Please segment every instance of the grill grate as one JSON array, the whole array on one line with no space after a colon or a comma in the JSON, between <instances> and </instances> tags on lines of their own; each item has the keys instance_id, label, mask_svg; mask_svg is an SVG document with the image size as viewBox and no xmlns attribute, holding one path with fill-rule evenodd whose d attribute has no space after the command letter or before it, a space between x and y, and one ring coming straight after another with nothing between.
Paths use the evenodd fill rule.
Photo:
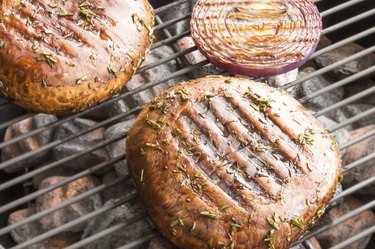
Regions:
<instances>
[{"instance_id":1,"label":"grill grate","mask_svg":"<svg viewBox=\"0 0 375 249\"><path fill-rule=\"evenodd\" d=\"M190 1L184 0L178 0L155 9L156 25L155 29L164 34L165 38L152 44L151 53L163 45L169 45L174 49L175 53L150 64L139 67L137 74L175 60L179 62L180 68L174 72L160 79L145 84L140 87L133 89L88 110L66 117L61 118L40 128L35 129L30 132L0 143L0 149L41 133L49 129L57 127L76 118L85 116L122 99L128 99L136 94L149 89L155 86L162 85L167 81L182 76L190 77L192 71L209 64L207 60L191 65L184 56L196 50L196 46L180 52L177 43L179 39L190 34L189 29L172 36L168 29L180 22L189 19L190 13L185 14L169 20L162 20L159 15L172 8ZM312 57L313 58L353 42L365 39L371 43L366 49L328 66L306 75L282 87L284 89L289 89L315 77L328 73L339 66L375 52L374 38L375 27L367 27L352 35L347 36L316 52ZM333 34L338 31L346 30L354 24L362 22L374 23L375 5L371 0L361 0L339 1L335 4L322 0L314 0L321 12L324 19L356 7L365 2L372 8L367 11L352 15L348 19L340 21L324 28L323 35ZM47 192L54 190L82 177L86 176L112 165L125 159L127 155L123 154L111 160L95 165L74 175L68 177L63 181L53 185L5 202L0 207L0 216L6 217L10 212L21 208ZM48 163L39 168L28 171L0 182L0 193L4 194L14 187L25 186L29 183L31 178L47 170L59 167L64 163L72 161L82 156L125 138L126 134L106 140L86 149L81 152L62 159ZM128 111L107 119L100 121L95 125L60 140L55 140L38 149L0 163L0 170L49 150L57 146L82 136L101 127L106 127L115 124L140 111L143 106L138 106ZM7 247L14 249L27 248L36 243L44 240L128 202L138 198L136 193L105 206L27 241L21 244ZM32 215L25 219L12 225L8 225L0 229L0 236L4 239L9 238L9 232L25 224L39 219L48 214L108 189L129 179L129 176L119 178L108 184L103 184L79 195L57 206ZM375 73L375 66L371 66L358 73L338 81L298 100L303 104L309 100L348 84L373 77ZM68 247L70 249L81 248L107 235L125 228L136 222L147 218L147 214L143 213L82 240ZM335 220L331 223L312 231L294 244L305 243L310 238L355 216L363 211L375 208L375 200L373 199L360 207ZM314 113L317 118L347 105L367 96L375 96L375 85ZM331 132L339 130L364 118L375 114L375 106L350 118L328 128ZM340 199L347 197L362 188L375 182L375 176L342 191L331 201L331 205ZM331 248L337 249L346 247L352 243L375 232L375 225L365 230ZM375 158L375 152L345 166L344 172L348 172ZM24 113L0 124L0 130L27 118L35 116L37 113ZM341 145L340 150L345 149L375 135L375 129L357 138ZM133 248L145 243L155 236L157 232L153 232L142 238L119 248L124 249ZM6 102L0 105L1 114L14 106L10 103ZM311 248L308 243L305 248Z\"/></svg>"}]
</instances>

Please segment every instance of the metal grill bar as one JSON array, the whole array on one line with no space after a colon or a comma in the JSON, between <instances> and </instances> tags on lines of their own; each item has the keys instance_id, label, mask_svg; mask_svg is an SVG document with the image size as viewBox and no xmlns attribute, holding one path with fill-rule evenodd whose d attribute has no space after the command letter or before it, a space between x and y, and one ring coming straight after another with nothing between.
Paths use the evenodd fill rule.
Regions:
<instances>
[{"instance_id":1,"label":"metal grill bar","mask_svg":"<svg viewBox=\"0 0 375 249\"><path fill-rule=\"evenodd\" d=\"M107 140L97 144L97 145L93 147L65 158L46 165L41 168L39 168L26 174L28 177L36 175L46 170L52 169L53 168L57 166L61 163L70 161L79 157L87 153L97 150L97 149L112 143L122 138L125 138L126 135L124 135L113 139ZM1 214L4 210L3 211L4 206L3 206L1 207L0 208L0 212Z\"/></svg>"},{"instance_id":2,"label":"metal grill bar","mask_svg":"<svg viewBox=\"0 0 375 249\"><path fill-rule=\"evenodd\" d=\"M123 156L119 157L115 160L112 160L108 163L106 162L98 165L91 168L93 170L86 170L71 177L68 177L64 180L58 183L37 191L27 196L27 199L22 200L26 203L44 194L54 190L82 177L94 172L121 160L121 159L125 158L125 153ZM27 218L21 221L8 226L4 228L0 229L0 236L5 234L18 227L42 217L54 211L62 208L66 206L79 201L87 197L97 193L98 191L94 190L94 191L89 193L87 192L83 193L86 195L81 195L75 196L76 200L70 199L69 198L69 202L63 203L61 205L57 206L52 209L45 210L43 214L39 213L35 215L27 217ZM108 188L113 186L117 184L130 178L130 176L126 176L117 179L109 185L103 187L103 185L99 188L99 192L103 190L103 188Z\"/></svg>"},{"instance_id":3,"label":"metal grill bar","mask_svg":"<svg viewBox=\"0 0 375 249\"><path fill-rule=\"evenodd\" d=\"M344 191L340 193L331 200L330 203L333 203L338 200L350 195L363 188L374 182L375 182L375 176L373 177L372 177L349 188L344 190Z\"/></svg>"},{"instance_id":4,"label":"metal grill bar","mask_svg":"<svg viewBox=\"0 0 375 249\"><path fill-rule=\"evenodd\" d=\"M0 129L2 129L6 128L11 125L15 123L19 122L23 120L33 116L37 114L34 113L29 113L22 115L9 121L5 122L1 124L0 125Z\"/></svg>"},{"instance_id":5,"label":"metal grill bar","mask_svg":"<svg viewBox=\"0 0 375 249\"><path fill-rule=\"evenodd\" d=\"M317 51L312 55L310 59L313 59L325 53L333 50L343 46L360 39L372 34L375 32L375 27L374 27L367 30L361 32L355 35L351 36L336 43L334 43L328 46Z\"/></svg>"},{"instance_id":6,"label":"metal grill bar","mask_svg":"<svg viewBox=\"0 0 375 249\"><path fill-rule=\"evenodd\" d=\"M366 1L367 0L351 0L349 1L344 3L336 6L328 10L321 12L321 16L324 17L331 14L335 13L352 6L359 3Z\"/></svg>"},{"instance_id":7,"label":"metal grill bar","mask_svg":"<svg viewBox=\"0 0 375 249\"><path fill-rule=\"evenodd\" d=\"M190 0L177 0L179 1L175 1L171 3L158 8L154 10L154 12L156 15L171 8L179 5L185 3L186 3Z\"/></svg>"},{"instance_id":8,"label":"metal grill bar","mask_svg":"<svg viewBox=\"0 0 375 249\"><path fill-rule=\"evenodd\" d=\"M194 47L188 49L175 53L172 55L164 58L153 63L151 63L145 66L142 67L138 70L140 74L141 73L145 71L154 67L156 67L167 62L177 58L181 56L185 55L196 50L196 49L195 45Z\"/></svg>"},{"instance_id":9,"label":"metal grill bar","mask_svg":"<svg viewBox=\"0 0 375 249\"><path fill-rule=\"evenodd\" d=\"M14 229L15 229L23 225L41 218L51 213L63 208L80 201L95 194L97 194L124 181L130 177L123 177L117 179L109 184L104 185L104 184L88 191L83 193L60 204L52 207L48 209L44 210L33 215L28 217L21 221L13 224L1 230L2 235L7 233Z\"/></svg>"},{"instance_id":10,"label":"metal grill bar","mask_svg":"<svg viewBox=\"0 0 375 249\"><path fill-rule=\"evenodd\" d=\"M53 236L65 231L66 230L81 223L89 220L92 218L104 213L136 198L138 194L135 194L125 198L116 201L90 213L86 215L80 217L76 219L61 226L51 230L36 237L23 243L11 248L12 249L20 249L25 248L31 245L42 241Z\"/></svg>"},{"instance_id":11,"label":"metal grill bar","mask_svg":"<svg viewBox=\"0 0 375 249\"><path fill-rule=\"evenodd\" d=\"M375 9L373 9L360 14L348 19L323 30L322 33L324 35L331 33L341 28L351 24L358 21L374 15L375 13Z\"/></svg>"},{"instance_id":12,"label":"metal grill bar","mask_svg":"<svg viewBox=\"0 0 375 249\"><path fill-rule=\"evenodd\" d=\"M358 143L366 139L367 139L372 136L375 135L375 130L371 131L350 141L349 141L341 146L340 149L346 149L346 148Z\"/></svg>"},{"instance_id":13,"label":"metal grill bar","mask_svg":"<svg viewBox=\"0 0 375 249\"><path fill-rule=\"evenodd\" d=\"M373 226L367 229L352 237L330 248L331 249L339 249L344 248L349 245L350 245L355 242L369 235L370 235L375 232L375 225L373 225Z\"/></svg>"},{"instance_id":14,"label":"metal grill bar","mask_svg":"<svg viewBox=\"0 0 375 249\"><path fill-rule=\"evenodd\" d=\"M163 23L156 26L155 26L154 30L156 31L162 29L163 29L176 23L180 21L188 19L191 15L191 13L189 13L187 14L182 16L174 19L169 20L165 22L163 22Z\"/></svg>"},{"instance_id":15,"label":"metal grill bar","mask_svg":"<svg viewBox=\"0 0 375 249\"><path fill-rule=\"evenodd\" d=\"M126 222L123 222L115 225L98 233L84 239L70 246L65 248L66 249L77 249L92 243L93 242L108 235L128 226L136 222L141 218L137 217L136 217L134 222L130 219ZM127 244L127 246L131 246L130 248L144 243L148 241L156 235L156 232L153 233L142 238ZM143 219L147 218L147 216L142 214L141 219Z\"/></svg>"},{"instance_id":16,"label":"metal grill bar","mask_svg":"<svg viewBox=\"0 0 375 249\"><path fill-rule=\"evenodd\" d=\"M151 239L157 235L157 233L153 233L149 235L146 235L144 238L140 239L139 239L128 244L117 249L130 249L135 247L136 246L144 244L144 243L149 241Z\"/></svg>"},{"instance_id":17,"label":"metal grill bar","mask_svg":"<svg viewBox=\"0 0 375 249\"><path fill-rule=\"evenodd\" d=\"M373 154L370 154L358 160L351 163L344 168L343 172L345 173L347 171L351 170L356 167L362 164L375 158L375 153L371 153Z\"/></svg>"},{"instance_id":18,"label":"metal grill bar","mask_svg":"<svg viewBox=\"0 0 375 249\"><path fill-rule=\"evenodd\" d=\"M349 125L366 117L370 115L375 113L375 107L368 109L368 110L357 115L340 123L329 128L329 131L332 132L333 132L339 129Z\"/></svg>"},{"instance_id":19,"label":"metal grill bar","mask_svg":"<svg viewBox=\"0 0 375 249\"><path fill-rule=\"evenodd\" d=\"M338 218L331 223L327 225L323 226L304 236L299 240L292 244L292 246L299 244L304 241L311 238L320 233L338 225L355 216L365 211L374 207L375 207L375 200L372 201L346 214Z\"/></svg>"},{"instance_id":20,"label":"metal grill bar","mask_svg":"<svg viewBox=\"0 0 375 249\"><path fill-rule=\"evenodd\" d=\"M359 79L368 75L375 73L375 65L362 71L358 73L348 77L333 84L332 84L329 86L315 92L300 99L299 100L302 104L306 102L311 99L333 90L337 88L345 85L351 82Z\"/></svg>"},{"instance_id":21,"label":"metal grill bar","mask_svg":"<svg viewBox=\"0 0 375 249\"><path fill-rule=\"evenodd\" d=\"M317 118L318 117L327 113L331 111L346 105L351 103L362 98L371 94L375 93L375 86L370 88L369 88L366 90L352 96L344 100L337 102L337 103L330 106L319 111L314 114Z\"/></svg>"},{"instance_id":22,"label":"metal grill bar","mask_svg":"<svg viewBox=\"0 0 375 249\"><path fill-rule=\"evenodd\" d=\"M320 69L312 73L302 77L294 81L284 85L279 88L284 89L288 89L292 87L302 83L305 81L310 79L328 72L336 68L337 67L347 63L353 60L355 60L372 53L375 51L375 46L372 46L362 51L352 55L342 60Z\"/></svg>"},{"instance_id":23,"label":"metal grill bar","mask_svg":"<svg viewBox=\"0 0 375 249\"><path fill-rule=\"evenodd\" d=\"M173 36L170 37L161 41L157 42L152 45L152 49L155 49L164 45L166 45L172 42L174 42L181 38L190 34L190 30L186 30L188 31L185 31L177 35Z\"/></svg>"},{"instance_id":24,"label":"metal grill bar","mask_svg":"<svg viewBox=\"0 0 375 249\"><path fill-rule=\"evenodd\" d=\"M120 114L112 118L110 118L95 125L89 128L83 130L79 133L69 136L65 139L61 140L56 140L36 150L28 152L15 158L13 158L5 162L0 164L0 170L5 168L15 163L22 161L39 153L47 150L69 141L70 141L80 136L88 133L104 126L107 125L113 124L118 120L127 116L131 114L134 114L138 112L143 108L141 107L137 107L132 110L122 114Z\"/></svg>"}]
</instances>

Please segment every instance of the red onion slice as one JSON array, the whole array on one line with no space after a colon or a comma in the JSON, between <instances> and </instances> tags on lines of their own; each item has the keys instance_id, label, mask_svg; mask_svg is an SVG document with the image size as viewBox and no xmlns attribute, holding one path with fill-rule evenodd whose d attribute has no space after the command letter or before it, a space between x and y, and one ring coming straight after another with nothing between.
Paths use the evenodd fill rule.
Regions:
<instances>
[{"instance_id":1,"label":"red onion slice","mask_svg":"<svg viewBox=\"0 0 375 249\"><path fill-rule=\"evenodd\" d=\"M308 60L317 47L322 29L321 17L315 5L309 0L199 0L193 10L191 22L191 33L195 43L201 52L215 65L226 70L239 74L251 76L269 76L281 74L301 66Z\"/></svg>"}]
</instances>

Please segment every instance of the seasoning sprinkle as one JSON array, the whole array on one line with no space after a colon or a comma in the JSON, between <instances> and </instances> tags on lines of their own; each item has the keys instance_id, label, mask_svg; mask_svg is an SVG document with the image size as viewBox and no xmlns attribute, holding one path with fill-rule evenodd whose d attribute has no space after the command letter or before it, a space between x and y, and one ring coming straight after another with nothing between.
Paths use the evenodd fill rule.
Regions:
<instances>
[{"instance_id":1,"label":"seasoning sprinkle","mask_svg":"<svg viewBox=\"0 0 375 249\"><path fill-rule=\"evenodd\" d=\"M218 219L219 217L220 216L216 213L211 211L202 211L204 212L200 212L200 215L207 217L211 219Z\"/></svg>"},{"instance_id":2,"label":"seasoning sprinkle","mask_svg":"<svg viewBox=\"0 0 375 249\"><path fill-rule=\"evenodd\" d=\"M140 178L140 182L144 182L144 169L142 169L141 172Z\"/></svg>"},{"instance_id":3,"label":"seasoning sprinkle","mask_svg":"<svg viewBox=\"0 0 375 249\"><path fill-rule=\"evenodd\" d=\"M268 222L274 229L278 230L279 228L279 227L276 222L276 214L273 215L275 216L269 217L266 218Z\"/></svg>"},{"instance_id":4,"label":"seasoning sprinkle","mask_svg":"<svg viewBox=\"0 0 375 249\"><path fill-rule=\"evenodd\" d=\"M273 228L272 230L270 230L266 236L263 241L267 244L269 249L275 249L275 239L274 235L275 231Z\"/></svg>"},{"instance_id":5,"label":"seasoning sprinkle","mask_svg":"<svg viewBox=\"0 0 375 249\"><path fill-rule=\"evenodd\" d=\"M116 69L111 66L113 65L108 65L107 67L107 71L112 74L116 76L117 76L117 70Z\"/></svg>"},{"instance_id":6,"label":"seasoning sprinkle","mask_svg":"<svg viewBox=\"0 0 375 249\"><path fill-rule=\"evenodd\" d=\"M58 60L53 55L49 53L44 53L40 55L42 56L37 59L40 61L44 61L48 63L49 65L49 66L53 67L53 65L57 63Z\"/></svg>"},{"instance_id":7,"label":"seasoning sprinkle","mask_svg":"<svg viewBox=\"0 0 375 249\"><path fill-rule=\"evenodd\" d=\"M290 224L291 224L299 228L300 229L304 229L305 225L303 220L299 218L293 218L290 220Z\"/></svg>"},{"instance_id":8,"label":"seasoning sprinkle","mask_svg":"<svg viewBox=\"0 0 375 249\"><path fill-rule=\"evenodd\" d=\"M196 222L193 222L193 223L192 227L190 231L193 232L195 230L196 226Z\"/></svg>"}]
</instances>

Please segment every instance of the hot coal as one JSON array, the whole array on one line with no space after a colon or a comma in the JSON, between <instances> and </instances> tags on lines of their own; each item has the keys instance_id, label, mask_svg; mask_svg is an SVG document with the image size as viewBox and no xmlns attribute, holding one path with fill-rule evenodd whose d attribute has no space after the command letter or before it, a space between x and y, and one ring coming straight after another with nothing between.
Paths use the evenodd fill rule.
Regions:
<instances>
[{"instance_id":1,"label":"hot coal","mask_svg":"<svg viewBox=\"0 0 375 249\"><path fill-rule=\"evenodd\" d=\"M131 195L136 193L136 190L132 181L131 179L120 182L112 187L106 189L102 192L102 196L103 202L106 202L112 199L113 199L125 198ZM117 173L113 171L110 171L103 176L102 181L104 185L106 185L112 183L118 179L119 177Z\"/></svg>"},{"instance_id":2,"label":"hot coal","mask_svg":"<svg viewBox=\"0 0 375 249\"><path fill-rule=\"evenodd\" d=\"M375 176L375 159L372 159L354 168L344 175L343 185L348 188L361 182L365 180ZM375 136L371 136L371 137L348 148L343 158L343 167L362 158L371 154L375 153ZM360 136L367 134L375 129L375 125L365 127L351 131L349 139L352 140ZM375 196L375 183L372 183L363 188L356 192L358 194Z\"/></svg>"},{"instance_id":3,"label":"hot coal","mask_svg":"<svg viewBox=\"0 0 375 249\"><path fill-rule=\"evenodd\" d=\"M178 70L176 60L171 60L165 63L147 70L139 74L134 75L134 77L126 84L125 89L132 90L142 86L147 83L157 81L166 77ZM186 79L185 77L176 77L171 80L167 81L162 84L158 85L146 90L144 90L137 94L132 95L132 97L127 100L128 105L134 107L138 106L143 105L149 102L157 95L162 91L172 84ZM152 51L146 58L142 65L146 66L149 64L157 62L165 58L174 54L174 50L170 47L165 45L158 48Z\"/></svg>"},{"instance_id":4,"label":"hot coal","mask_svg":"<svg viewBox=\"0 0 375 249\"><path fill-rule=\"evenodd\" d=\"M1 150L1 158L2 162L4 162L21 155L29 152L34 151L42 147L52 141L54 129L47 129L42 132L31 137L29 137L16 143L9 145L5 147ZM21 135L26 134L38 128L43 127L57 120L57 118L52 115L38 114L31 118L26 119L14 124L7 128L4 137L4 141L8 141L16 137ZM45 150L25 160L15 163L4 169L7 173L12 173L24 170L26 168L38 166L49 158L49 150Z\"/></svg>"},{"instance_id":5,"label":"hot coal","mask_svg":"<svg viewBox=\"0 0 375 249\"><path fill-rule=\"evenodd\" d=\"M374 107L375 107L374 105L362 104L350 104L343 107L342 108L343 112L347 119L348 119L355 116L360 114ZM371 114L357 121L352 124L352 128L355 129L370 125L375 124L375 114Z\"/></svg>"},{"instance_id":6,"label":"hot coal","mask_svg":"<svg viewBox=\"0 0 375 249\"><path fill-rule=\"evenodd\" d=\"M344 92L343 88L339 87L331 91L326 92L308 100L304 104L307 108L312 110L317 111L330 106L338 102L343 99ZM312 94L331 85L331 82L327 79L320 75L321 76L314 77L305 81L299 85L298 90L300 97L304 97ZM305 69L299 73L298 78L300 78L314 72L316 70L310 67Z\"/></svg>"},{"instance_id":7,"label":"hot coal","mask_svg":"<svg viewBox=\"0 0 375 249\"><path fill-rule=\"evenodd\" d=\"M367 81L361 80L359 81L353 82L350 84L344 86L345 98L346 96L346 98L359 93L368 89L375 86L375 82L371 80L365 80ZM370 94L356 101L355 103L374 105L375 105L375 99L374 94Z\"/></svg>"},{"instance_id":8,"label":"hot coal","mask_svg":"<svg viewBox=\"0 0 375 249\"><path fill-rule=\"evenodd\" d=\"M336 131L332 132L333 137L334 137L337 142L338 145L341 146L347 142L349 141L349 133L345 128L341 128ZM334 126L338 123L329 118L325 116L321 116L317 119L325 126L323 127L329 128ZM345 154L345 150L342 150L341 153L343 155Z\"/></svg>"},{"instance_id":9,"label":"hot coal","mask_svg":"<svg viewBox=\"0 0 375 249\"><path fill-rule=\"evenodd\" d=\"M152 231L152 227L149 222L145 220L141 220L117 231L110 234L84 247L86 249L115 249L151 233ZM94 218L89 223L83 234L82 238L86 238L97 233L115 225L126 221L136 216L145 211L140 203L132 204L126 203L103 214ZM119 200L112 199L112 200L107 202L104 206L108 205ZM137 246L136 248L142 248L142 246Z\"/></svg>"},{"instance_id":10,"label":"hot coal","mask_svg":"<svg viewBox=\"0 0 375 249\"><path fill-rule=\"evenodd\" d=\"M163 237L161 235L157 235L157 236L150 240L150 241L149 245L147 249L177 249L172 244Z\"/></svg>"},{"instance_id":11,"label":"hot coal","mask_svg":"<svg viewBox=\"0 0 375 249\"><path fill-rule=\"evenodd\" d=\"M134 119L132 119L114 125L109 127L105 132L104 136L106 141L107 140L117 138L125 134L130 128L134 121ZM108 145L106 148L111 159L113 159L124 154L125 152L125 146L126 138L122 138L122 139ZM114 164L115 169L119 176L120 175L124 175L122 176L128 175L128 170L127 166L126 159L123 160Z\"/></svg>"},{"instance_id":12,"label":"hot coal","mask_svg":"<svg viewBox=\"0 0 375 249\"><path fill-rule=\"evenodd\" d=\"M316 63L317 63L319 67L325 67L330 65L336 62L341 61L352 55L364 50L363 47L355 43L351 43L331 51L325 53L319 56L314 59ZM374 65L375 65L375 55L371 53L367 55L359 58L359 59L351 61L332 70L332 74L339 79L342 79L362 71L363 70Z\"/></svg>"},{"instance_id":13,"label":"hot coal","mask_svg":"<svg viewBox=\"0 0 375 249\"><path fill-rule=\"evenodd\" d=\"M374 213L370 210L366 210L358 215L344 222L321 233L316 236L320 243L323 248L329 248L343 241L352 237L375 224L375 217ZM362 202L354 198L349 197L344 200L341 204L328 210L323 216L321 221L319 222L319 226L325 225L330 223L336 220L340 217L364 205ZM368 236L344 248L349 249L365 249L370 240L371 236Z\"/></svg>"},{"instance_id":14,"label":"hot coal","mask_svg":"<svg viewBox=\"0 0 375 249\"><path fill-rule=\"evenodd\" d=\"M31 249L59 249L64 248L80 240L81 233L64 232L66 233L59 234L41 242L32 245L26 248ZM23 243L47 231L43 229L39 221L38 220L27 223L11 231L11 235L15 241L19 244ZM21 221L37 212L34 207L23 209L17 211L13 213L9 216L9 224L14 224Z\"/></svg>"},{"instance_id":15,"label":"hot coal","mask_svg":"<svg viewBox=\"0 0 375 249\"><path fill-rule=\"evenodd\" d=\"M54 160L58 160L63 159L92 147L103 141L105 128L99 128L86 134L57 146L53 148L53 156ZM61 164L60 167L68 167L74 170L79 171L83 170L98 164L109 160L109 156L105 148L101 148L99 149L81 156L71 161ZM69 122L64 123L56 130L55 135L55 140L62 140L74 134L76 134L97 124L97 122L88 119L76 118ZM104 170L100 172L106 172Z\"/></svg>"},{"instance_id":16,"label":"hot coal","mask_svg":"<svg viewBox=\"0 0 375 249\"><path fill-rule=\"evenodd\" d=\"M210 63L195 69L190 72L190 74L193 78L197 78L209 75L215 75L220 73L224 71L220 69ZM197 64L203 61L207 60L207 58L198 50L196 50L192 52L185 55L185 57L190 64L193 65ZM183 51L191 48L195 46L194 42L191 36L186 36L178 41L177 44L179 47L181 51Z\"/></svg>"},{"instance_id":17,"label":"hot coal","mask_svg":"<svg viewBox=\"0 0 375 249\"><path fill-rule=\"evenodd\" d=\"M72 198L90 190L96 187L100 184L99 180L91 176L85 176L63 186L38 197L36 200L36 210L40 212L60 204ZM74 203L68 206L58 210L45 216L40 219L41 225L44 230L50 230L60 226L68 222L78 218L95 210L102 206L102 201L99 194L96 194ZM39 189L42 189L58 183L67 178L56 176L47 178L41 183ZM71 227L66 231L76 232L83 231L88 223L84 222L76 226Z\"/></svg>"}]
</instances>

